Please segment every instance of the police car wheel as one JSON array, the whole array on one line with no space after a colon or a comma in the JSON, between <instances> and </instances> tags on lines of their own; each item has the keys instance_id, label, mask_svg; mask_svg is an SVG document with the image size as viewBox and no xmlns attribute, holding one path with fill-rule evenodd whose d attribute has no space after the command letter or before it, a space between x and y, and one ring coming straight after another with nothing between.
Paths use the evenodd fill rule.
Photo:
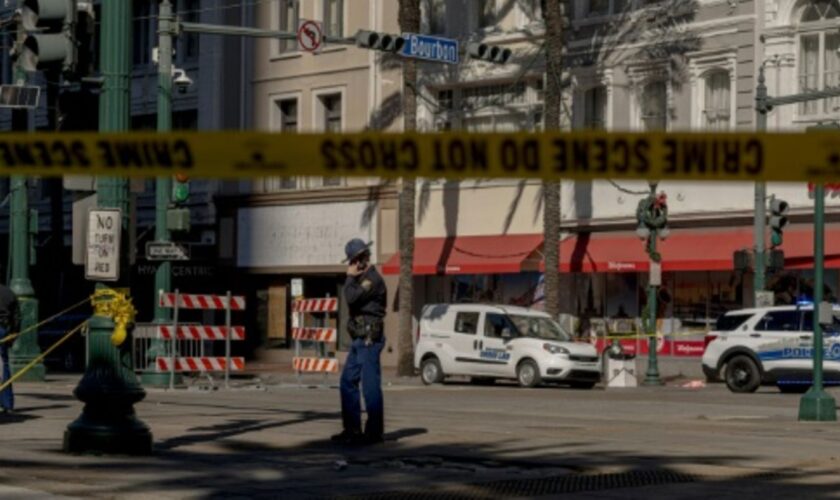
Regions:
<instances>
[{"instance_id":1,"label":"police car wheel","mask_svg":"<svg viewBox=\"0 0 840 500\"><path fill-rule=\"evenodd\" d=\"M429 385L442 382L444 375L439 362L437 358L428 358L421 363L421 380L425 385Z\"/></svg>"},{"instance_id":2,"label":"police car wheel","mask_svg":"<svg viewBox=\"0 0 840 500\"><path fill-rule=\"evenodd\" d=\"M539 369L536 363L531 360L524 360L517 366L517 379L520 386L528 388L534 387L540 384L541 378Z\"/></svg>"},{"instance_id":3,"label":"police car wheel","mask_svg":"<svg viewBox=\"0 0 840 500\"><path fill-rule=\"evenodd\" d=\"M761 381L760 373L757 364L749 357L744 355L740 355L732 358L726 365L725 378L726 384L730 391L737 393L750 393L754 392L759 388Z\"/></svg>"}]
</instances>

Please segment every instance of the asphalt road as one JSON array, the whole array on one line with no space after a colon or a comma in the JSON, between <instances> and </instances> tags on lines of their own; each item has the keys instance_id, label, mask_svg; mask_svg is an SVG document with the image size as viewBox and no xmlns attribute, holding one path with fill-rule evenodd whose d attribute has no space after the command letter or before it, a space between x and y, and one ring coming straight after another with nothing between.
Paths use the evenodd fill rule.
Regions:
<instances>
[{"instance_id":1,"label":"asphalt road","mask_svg":"<svg viewBox=\"0 0 840 500\"><path fill-rule=\"evenodd\" d=\"M840 455L840 423L804 424L796 422L799 396L780 394L770 389L751 395L733 395L720 385L697 390L676 387L581 391L561 388L522 389L509 385L478 387L464 384L424 387L412 380L398 381L386 388L386 424L389 440L383 445L362 449L339 448L328 441L329 435L340 430L337 390L329 388L307 388L283 385L225 391L152 391L136 409L155 434L156 452L151 458L68 456L60 451L63 429L82 409L72 395L73 381L66 379L49 383L17 386L20 413L0 420L0 495L5 498L43 498L48 494L73 497L120 498L298 498L354 496L362 498L485 498L518 497L620 498L836 498L840 481L835 475Z\"/></svg>"}]
</instances>

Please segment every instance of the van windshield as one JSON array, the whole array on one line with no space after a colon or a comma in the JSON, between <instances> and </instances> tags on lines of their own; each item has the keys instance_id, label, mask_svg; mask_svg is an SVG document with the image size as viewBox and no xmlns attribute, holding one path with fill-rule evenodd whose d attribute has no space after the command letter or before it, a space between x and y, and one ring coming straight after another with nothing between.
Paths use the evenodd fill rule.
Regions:
<instances>
[{"instance_id":1,"label":"van windshield","mask_svg":"<svg viewBox=\"0 0 840 500\"><path fill-rule=\"evenodd\" d=\"M510 318L517 328L518 332L523 336L548 340L563 341L571 341L571 336L557 323L549 318L536 316L510 315Z\"/></svg>"}]
</instances>

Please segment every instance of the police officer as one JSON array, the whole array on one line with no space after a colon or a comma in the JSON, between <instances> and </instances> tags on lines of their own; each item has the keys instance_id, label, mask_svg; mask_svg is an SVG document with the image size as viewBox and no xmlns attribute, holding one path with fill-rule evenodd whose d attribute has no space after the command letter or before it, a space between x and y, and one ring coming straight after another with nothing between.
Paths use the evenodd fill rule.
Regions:
<instances>
[{"instance_id":1,"label":"police officer","mask_svg":"<svg viewBox=\"0 0 840 500\"><path fill-rule=\"evenodd\" d=\"M0 284L0 341L20 330L20 312L18 299L12 290L4 285ZM3 342L0 346L0 362L2 362L2 382L8 381L11 376L11 372L9 360L9 352L12 346L12 342ZM10 413L14 408L14 397L12 387L10 386L0 393L0 408L3 413Z\"/></svg>"},{"instance_id":2,"label":"police officer","mask_svg":"<svg viewBox=\"0 0 840 500\"><path fill-rule=\"evenodd\" d=\"M383 441L384 417L380 357L384 344L383 320L387 302L387 290L382 277L370 262L370 244L355 238L345 245L346 261L349 265L344 290L344 297L349 309L348 330L353 341L340 379L343 432L334 436L333 441L349 444L375 444ZM363 434L361 420L360 381L367 411L367 421Z\"/></svg>"}]
</instances>

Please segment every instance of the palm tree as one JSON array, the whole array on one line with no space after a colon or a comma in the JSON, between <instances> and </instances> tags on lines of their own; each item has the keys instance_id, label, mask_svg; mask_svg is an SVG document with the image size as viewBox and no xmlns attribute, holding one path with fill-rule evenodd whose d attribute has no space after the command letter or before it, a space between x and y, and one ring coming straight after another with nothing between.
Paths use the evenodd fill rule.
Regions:
<instances>
[{"instance_id":1,"label":"palm tree","mask_svg":"<svg viewBox=\"0 0 840 500\"><path fill-rule=\"evenodd\" d=\"M403 179L402 190L399 200L399 236L400 254L399 295L398 375L405 376L413 374L413 341L412 337L413 317L413 260L414 252L416 184L414 179ZM417 98L416 94L417 70L416 63L411 59L405 59L403 63L403 106L404 128L405 132L414 132L417 127ZM420 29L421 17L420 0L399 0L399 23L402 33L418 33Z\"/></svg>"},{"instance_id":2,"label":"palm tree","mask_svg":"<svg viewBox=\"0 0 840 500\"><path fill-rule=\"evenodd\" d=\"M548 131L561 129L562 82L563 66L565 53L563 26L568 6L565 0L543 0L542 11L545 25L546 69L545 106L544 126ZM543 186L543 206L545 273L544 285L545 311L553 317L557 317L560 312L560 291L559 246L561 219L560 209L561 185L558 180L545 180Z\"/></svg>"}]
</instances>

